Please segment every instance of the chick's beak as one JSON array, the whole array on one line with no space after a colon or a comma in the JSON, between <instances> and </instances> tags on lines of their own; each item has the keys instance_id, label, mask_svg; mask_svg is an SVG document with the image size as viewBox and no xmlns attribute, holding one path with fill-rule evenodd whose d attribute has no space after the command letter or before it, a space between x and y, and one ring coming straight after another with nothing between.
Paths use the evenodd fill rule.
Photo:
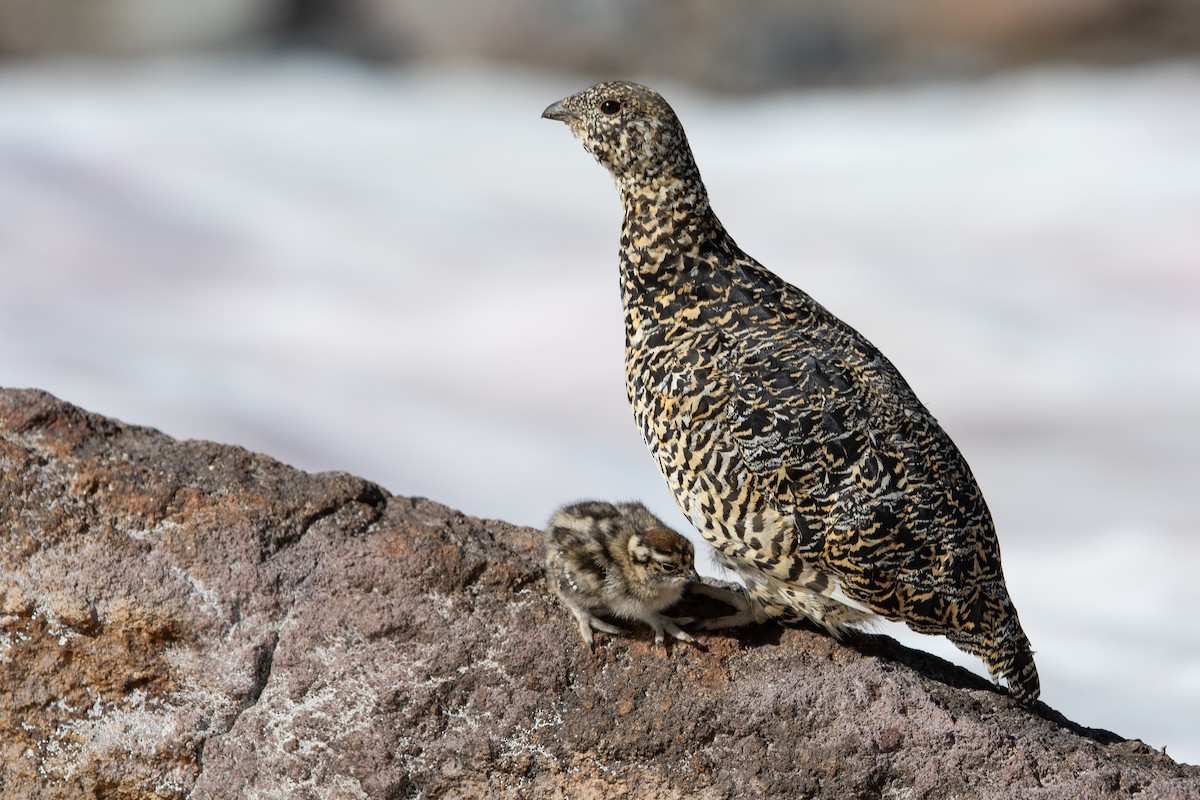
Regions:
<instances>
[{"instance_id":1,"label":"chick's beak","mask_svg":"<svg viewBox=\"0 0 1200 800\"><path fill-rule=\"evenodd\" d=\"M563 105L563 101L558 101L547 107L542 113L541 117L545 119L551 119L566 122L570 119L574 118L574 114L568 111Z\"/></svg>"}]
</instances>

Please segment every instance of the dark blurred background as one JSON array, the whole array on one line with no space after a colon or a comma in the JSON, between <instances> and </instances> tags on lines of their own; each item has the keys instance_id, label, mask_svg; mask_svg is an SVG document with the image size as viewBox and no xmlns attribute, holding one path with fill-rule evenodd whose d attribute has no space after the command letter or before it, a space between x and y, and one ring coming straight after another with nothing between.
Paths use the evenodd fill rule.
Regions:
<instances>
[{"instance_id":1,"label":"dark blurred background","mask_svg":"<svg viewBox=\"0 0 1200 800\"><path fill-rule=\"evenodd\" d=\"M0 0L0 51L8 58L93 55L131 56L228 47L300 45L391 62L436 58L486 59L539 67L671 77L714 89L734 91L760 90L814 83L983 74L1005 68L1055 60L1112 65L1194 53L1200 45L1200 4L1194 0L1011 0L994 4L951 0L504 0L344 0Z\"/></svg>"}]
</instances>

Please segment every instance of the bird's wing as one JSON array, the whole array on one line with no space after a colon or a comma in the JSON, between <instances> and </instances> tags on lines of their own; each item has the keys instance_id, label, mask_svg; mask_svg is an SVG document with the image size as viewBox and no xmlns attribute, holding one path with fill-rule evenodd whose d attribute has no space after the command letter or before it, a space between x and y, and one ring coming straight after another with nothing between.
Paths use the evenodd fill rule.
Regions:
<instances>
[{"instance_id":1,"label":"bird's wing","mask_svg":"<svg viewBox=\"0 0 1200 800\"><path fill-rule=\"evenodd\" d=\"M831 316L825 338L817 339L797 328L770 338L770 346L756 348L751 338L729 362L726 425L746 470L756 479L763 501L779 512L792 512L797 556L836 576L848 595L887 615L941 623L967 588L1002 579L990 515L964 458L893 367L870 343Z\"/></svg>"},{"instance_id":2,"label":"bird's wing","mask_svg":"<svg viewBox=\"0 0 1200 800\"><path fill-rule=\"evenodd\" d=\"M828 517L825 525L869 527L871 516L878 516L903 498L909 475L903 448L904 430L887 430L895 414L885 408L886 402L864 379L862 372L831 353L821 353L808 342L798 339L755 350L742 349L734 358L728 377L726 418L730 435L747 470L762 480L772 505L803 509L816 503Z\"/></svg>"},{"instance_id":3,"label":"bird's wing","mask_svg":"<svg viewBox=\"0 0 1200 800\"><path fill-rule=\"evenodd\" d=\"M760 339L750 335L732 344L725 366L727 437L757 485L760 501L794 524L794 555L837 577L849 595L887 614L896 608L896 580L902 580L908 593L958 583L948 575L933 576L928 567L962 569L962 560L944 552L937 539L935 494L945 494L939 464L954 473L961 458L891 364L868 342L815 304L810 312L829 317L813 336L813 326L784 325ZM946 454L937 449L947 445L953 452Z\"/></svg>"}]
</instances>

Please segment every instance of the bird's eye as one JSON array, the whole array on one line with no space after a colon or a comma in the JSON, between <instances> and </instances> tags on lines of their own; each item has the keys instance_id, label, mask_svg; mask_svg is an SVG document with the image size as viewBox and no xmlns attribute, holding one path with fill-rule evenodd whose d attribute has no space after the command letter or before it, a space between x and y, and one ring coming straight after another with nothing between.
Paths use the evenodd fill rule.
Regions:
<instances>
[{"instance_id":1,"label":"bird's eye","mask_svg":"<svg viewBox=\"0 0 1200 800\"><path fill-rule=\"evenodd\" d=\"M677 565L668 563L664 563L660 565L663 571L669 573L677 571Z\"/></svg>"},{"instance_id":2,"label":"bird's eye","mask_svg":"<svg viewBox=\"0 0 1200 800\"><path fill-rule=\"evenodd\" d=\"M609 99L603 101L600 105L601 112L607 115L612 115L618 113L621 109L620 101Z\"/></svg>"}]
</instances>

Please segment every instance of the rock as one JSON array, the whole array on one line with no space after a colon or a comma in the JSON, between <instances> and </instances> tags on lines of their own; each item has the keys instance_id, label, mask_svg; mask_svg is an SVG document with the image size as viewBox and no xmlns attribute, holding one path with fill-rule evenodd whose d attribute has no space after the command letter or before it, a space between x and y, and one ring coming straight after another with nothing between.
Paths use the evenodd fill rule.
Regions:
<instances>
[{"instance_id":1,"label":"rock","mask_svg":"<svg viewBox=\"0 0 1200 800\"><path fill-rule=\"evenodd\" d=\"M841 644L814 630L766 628L702 638L703 647L655 648L647 630L624 640L601 636L595 654L583 651L574 622L547 591L540 568L538 531L465 516L430 500L395 497L368 481L341 473L309 474L237 447L181 440L81 411L42 392L0 392L0 791L3 798L464 797L857 797L1200 798L1200 768L1182 765L1138 742L1075 725L1043 705L1032 714L966 671L876 636Z\"/></svg>"}]
</instances>

